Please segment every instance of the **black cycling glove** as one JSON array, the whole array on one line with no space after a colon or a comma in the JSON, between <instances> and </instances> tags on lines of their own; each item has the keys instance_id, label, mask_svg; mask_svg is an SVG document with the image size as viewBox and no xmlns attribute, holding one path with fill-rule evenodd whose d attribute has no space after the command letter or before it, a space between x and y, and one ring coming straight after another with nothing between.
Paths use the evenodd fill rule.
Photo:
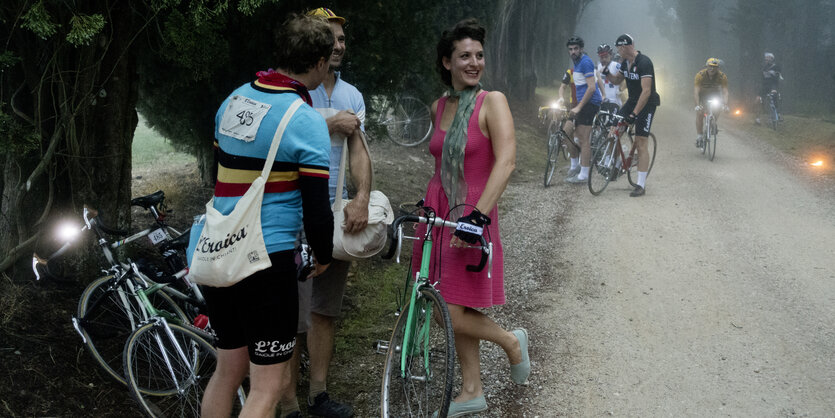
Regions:
<instances>
[{"instance_id":1,"label":"black cycling glove","mask_svg":"<svg viewBox=\"0 0 835 418\"><path fill-rule=\"evenodd\" d=\"M483 235L483 227L491 224L491 219L475 208L469 215L459 218L457 221L459 225L454 234L457 237L463 241L470 244L475 244L479 242L479 237ZM468 228L468 225L472 225L472 228Z\"/></svg>"},{"instance_id":2,"label":"black cycling glove","mask_svg":"<svg viewBox=\"0 0 835 418\"><path fill-rule=\"evenodd\" d=\"M633 113L630 113L625 119L626 122L631 125L632 124L634 124L636 117L637 116Z\"/></svg>"}]
</instances>

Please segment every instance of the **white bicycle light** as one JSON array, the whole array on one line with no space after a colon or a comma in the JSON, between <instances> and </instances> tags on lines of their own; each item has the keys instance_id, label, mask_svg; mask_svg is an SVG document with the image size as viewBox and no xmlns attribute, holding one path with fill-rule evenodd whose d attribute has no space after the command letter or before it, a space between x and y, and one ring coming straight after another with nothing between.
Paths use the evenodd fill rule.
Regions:
<instances>
[{"instance_id":1,"label":"white bicycle light","mask_svg":"<svg viewBox=\"0 0 835 418\"><path fill-rule=\"evenodd\" d=\"M70 242L74 240L78 236L81 231L81 229L75 225L68 223L60 225L57 234L58 232L58 237L64 242Z\"/></svg>"}]
</instances>

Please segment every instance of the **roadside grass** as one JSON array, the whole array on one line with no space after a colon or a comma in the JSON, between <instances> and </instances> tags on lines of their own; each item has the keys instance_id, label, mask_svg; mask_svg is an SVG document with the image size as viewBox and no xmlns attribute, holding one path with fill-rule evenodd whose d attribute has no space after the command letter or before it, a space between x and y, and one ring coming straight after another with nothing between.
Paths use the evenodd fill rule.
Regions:
<instances>
[{"instance_id":1,"label":"roadside grass","mask_svg":"<svg viewBox=\"0 0 835 418\"><path fill-rule=\"evenodd\" d=\"M765 125L753 125L751 116L731 119L733 126L743 130L770 144L775 148L797 159L800 163L814 168L815 172L825 177L835 178L835 126L835 122L819 117L808 117L785 115L784 122L780 123L776 131ZM819 161L823 162L821 166L815 167L809 165Z\"/></svg>"},{"instance_id":2,"label":"roadside grass","mask_svg":"<svg viewBox=\"0 0 835 418\"><path fill-rule=\"evenodd\" d=\"M167 139L147 125L146 120L139 114L139 122L135 131L133 140L132 153L133 169L148 170L158 167L169 167L172 165L182 165L195 160L194 157L186 153L177 151Z\"/></svg>"}]
</instances>

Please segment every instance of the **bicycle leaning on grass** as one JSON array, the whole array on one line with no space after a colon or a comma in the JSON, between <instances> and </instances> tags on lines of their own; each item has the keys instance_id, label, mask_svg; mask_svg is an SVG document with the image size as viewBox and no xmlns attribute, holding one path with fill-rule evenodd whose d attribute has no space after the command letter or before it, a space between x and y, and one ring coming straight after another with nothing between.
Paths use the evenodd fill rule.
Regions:
<instances>
[{"instance_id":1,"label":"bicycle leaning on grass","mask_svg":"<svg viewBox=\"0 0 835 418\"><path fill-rule=\"evenodd\" d=\"M447 305L429 277L429 269L432 262L432 229L436 227L463 228L471 225L448 221L436 216L434 209L422 206L420 201L423 216L411 214L399 217L391 224L394 231L388 253L382 258L390 258L396 255L398 261L404 238L414 240L422 240L422 255L419 272L412 279L410 267L396 315L397 319L389 342L378 342L377 350L386 353L386 357L381 394L381 417L429 417L436 413L440 417L446 417L449 409L452 393L455 354L454 335ZM470 271L481 271L488 265L488 278L492 263L492 245L481 235L480 246L469 247L482 251L479 264L465 267ZM403 223L426 224L426 233L417 237L403 235ZM406 295L410 299L403 304Z\"/></svg>"},{"instance_id":2,"label":"bicycle leaning on grass","mask_svg":"<svg viewBox=\"0 0 835 418\"><path fill-rule=\"evenodd\" d=\"M614 125L610 127L609 132L602 144L593 153L591 161L591 167L588 180L588 188L593 195L599 195L606 187L610 181L615 181L624 171L627 175L628 181L633 187L637 186L636 179L633 179L632 168L638 165L637 145L631 127L624 121L625 117L618 115L612 115L612 121ZM654 164L657 142L654 134L650 133L647 139L648 154L650 159L647 172L650 173Z\"/></svg>"}]
</instances>

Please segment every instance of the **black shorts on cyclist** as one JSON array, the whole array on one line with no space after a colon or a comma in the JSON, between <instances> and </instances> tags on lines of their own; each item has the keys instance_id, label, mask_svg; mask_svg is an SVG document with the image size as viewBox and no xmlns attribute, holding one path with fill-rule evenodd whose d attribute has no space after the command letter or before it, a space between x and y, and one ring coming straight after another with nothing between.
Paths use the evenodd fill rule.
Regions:
<instances>
[{"instance_id":1,"label":"black shorts on cyclist","mask_svg":"<svg viewBox=\"0 0 835 418\"><path fill-rule=\"evenodd\" d=\"M634 125L635 127L635 135L645 137L649 136L651 126L655 112L656 106L647 104L636 117ZM620 110L619 115L626 118L633 110L637 101L628 100Z\"/></svg>"}]
</instances>

